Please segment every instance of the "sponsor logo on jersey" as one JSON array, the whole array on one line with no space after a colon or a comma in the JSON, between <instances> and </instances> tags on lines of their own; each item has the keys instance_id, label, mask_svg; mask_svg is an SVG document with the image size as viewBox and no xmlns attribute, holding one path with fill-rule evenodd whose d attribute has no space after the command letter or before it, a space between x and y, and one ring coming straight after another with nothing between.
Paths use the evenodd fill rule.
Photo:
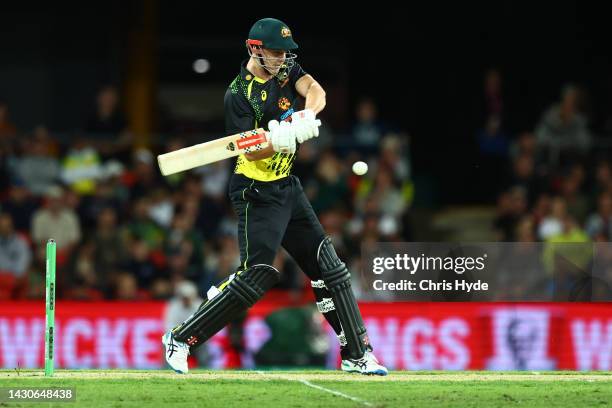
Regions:
<instances>
[{"instance_id":1,"label":"sponsor logo on jersey","mask_svg":"<svg viewBox=\"0 0 612 408\"><path fill-rule=\"evenodd\" d=\"M294 108L290 108L290 109L283 113L280 118L281 121L286 121L284 120L290 121L292 116L294 112Z\"/></svg>"}]
</instances>

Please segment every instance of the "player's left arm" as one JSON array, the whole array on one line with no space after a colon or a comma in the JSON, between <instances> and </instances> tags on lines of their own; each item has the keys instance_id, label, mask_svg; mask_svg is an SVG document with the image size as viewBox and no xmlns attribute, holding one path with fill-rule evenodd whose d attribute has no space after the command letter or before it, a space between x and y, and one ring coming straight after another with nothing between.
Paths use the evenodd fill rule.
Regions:
<instances>
[{"instance_id":1,"label":"player's left arm","mask_svg":"<svg viewBox=\"0 0 612 408\"><path fill-rule=\"evenodd\" d=\"M295 82L295 86L296 90L301 96L305 98L305 109L311 109L316 115L323 110L326 104L326 93L320 84L309 74L305 74Z\"/></svg>"}]
</instances>

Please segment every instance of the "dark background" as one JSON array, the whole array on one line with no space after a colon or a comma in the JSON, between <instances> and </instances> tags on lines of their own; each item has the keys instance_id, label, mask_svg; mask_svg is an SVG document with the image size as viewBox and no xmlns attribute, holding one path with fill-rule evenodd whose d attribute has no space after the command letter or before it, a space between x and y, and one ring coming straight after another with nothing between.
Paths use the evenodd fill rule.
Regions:
<instances>
[{"instance_id":1,"label":"dark background","mask_svg":"<svg viewBox=\"0 0 612 408\"><path fill-rule=\"evenodd\" d=\"M104 84L113 83L124 89L129 62L138 55L130 39L134 32L149 30L154 64L151 68L156 96L175 89L192 89L203 114L199 117L177 118L167 110L168 99L150 101L155 107L149 143L169 133L209 133L222 131L220 94L235 75L246 52L243 43L254 20L272 15L288 23L299 46L299 63L327 89L329 104L322 117L339 135L350 130L355 103L366 95L377 101L382 119L411 134L414 174L427 174L441 181L445 202L470 201L463 186L480 170L473 146L474 132L481 124L483 72L494 66L502 72L507 118L505 127L514 132L532 129L544 109L557 99L562 85L571 81L582 85L587 92L587 108L595 134L605 136L602 123L612 110L612 62L609 41L612 37L608 16L599 5L571 2L538 4L510 2L447 4L443 2L417 3L406 5L376 3L376 7L341 5L337 12L307 4L277 4L271 8L233 3L231 9L220 10L206 2L163 2L127 1L123 2L42 3L16 2L1 5L3 20L0 38L0 99L9 101L14 122L24 130L43 123L56 131L72 132L93 107L95 92ZM199 57L211 60L211 69L205 76L194 73L191 63ZM147 9L152 17L144 18Z\"/></svg>"}]
</instances>

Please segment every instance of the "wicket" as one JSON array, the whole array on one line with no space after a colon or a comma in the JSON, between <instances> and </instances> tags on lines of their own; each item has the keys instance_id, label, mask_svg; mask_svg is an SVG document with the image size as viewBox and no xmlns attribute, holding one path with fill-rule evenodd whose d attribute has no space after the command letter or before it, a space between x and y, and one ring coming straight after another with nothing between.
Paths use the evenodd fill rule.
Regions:
<instances>
[{"instance_id":1,"label":"wicket","mask_svg":"<svg viewBox=\"0 0 612 408\"><path fill-rule=\"evenodd\" d=\"M46 318L45 341L45 376L53 376L54 368L54 329L55 307L56 273L56 243L54 239L49 239L46 245Z\"/></svg>"}]
</instances>

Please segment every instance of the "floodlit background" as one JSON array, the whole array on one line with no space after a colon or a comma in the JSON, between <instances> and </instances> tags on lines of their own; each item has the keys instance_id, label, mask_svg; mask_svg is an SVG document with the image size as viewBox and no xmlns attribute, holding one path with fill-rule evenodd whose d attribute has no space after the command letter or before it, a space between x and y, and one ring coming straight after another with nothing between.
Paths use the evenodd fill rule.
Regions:
<instances>
[{"instance_id":1,"label":"floodlit background","mask_svg":"<svg viewBox=\"0 0 612 408\"><path fill-rule=\"evenodd\" d=\"M1 6L0 66L0 367L41 366L43 349L44 243L51 237L58 241L58 357L61 367L163 367L158 336L194 311L209 286L231 274L239 264L235 218L226 195L232 160L164 179L157 169L156 154L224 136L222 96L247 55L244 43L250 26L259 18L273 16L287 22L299 46L298 62L326 88L328 100L320 138L302 145L294 170L343 260L355 271L359 266L361 242L393 241L447 241L608 242L612 236L612 55L609 45L612 34L607 15L592 4L567 3L519 5L509 1L478 4L392 6L351 10L350 17L303 5L300 12L285 6L261 10L239 5L226 12L213 12L207 2L101 1L69 4L12 2ZM362 298L364 315L377 353L390 368L421 369L610 369L612 309L609 305L512 304L376 303ZM337 365L337 343L313 306L310 282L282 250L274 263L283 273L283 280L245 320L229 326L194 358L193 364L217 367ZM356 177L349 168L358 158L371 164L368 176Z\"/></svg>"}]
</instances>

